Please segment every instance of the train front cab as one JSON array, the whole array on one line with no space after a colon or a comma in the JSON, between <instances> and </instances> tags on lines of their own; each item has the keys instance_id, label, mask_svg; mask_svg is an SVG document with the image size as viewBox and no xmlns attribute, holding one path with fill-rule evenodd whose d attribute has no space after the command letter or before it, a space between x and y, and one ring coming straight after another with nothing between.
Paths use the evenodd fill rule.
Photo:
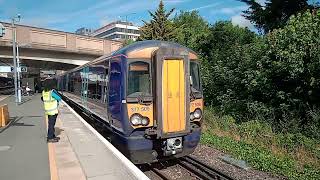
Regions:
<instances>
[{"instance_id":1,"label":"train front cab","mask_svg":"<svg viewBox=\"0 0 320 180\"><path fill-rule=\"evenodd\" d=\"M127 131L114 136L112 140L121 151L136 164L154 162L171 158L181 157L192 153L200 141L200 137L203 106L203 95L200 81L199 66L197 56L185 48L173 46L169 46L144 48L130 51L122 57L122 66L125 67L122 87L124 87L123 96L127 98L121 102L121 118L124 122L128 122L127 127Z\"/></svg>"}]
</instances>

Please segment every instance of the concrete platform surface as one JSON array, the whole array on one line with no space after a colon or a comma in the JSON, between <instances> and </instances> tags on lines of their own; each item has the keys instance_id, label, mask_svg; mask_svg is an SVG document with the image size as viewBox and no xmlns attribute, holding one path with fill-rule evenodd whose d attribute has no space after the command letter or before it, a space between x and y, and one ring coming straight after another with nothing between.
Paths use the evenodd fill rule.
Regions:
<instances>
[{"instance_id":1,"label":"concrete platform surface","mask_svg":"<svg viewBox=\"0 0 320 180\"><path fill-rule=\"evenodd\" d=\"M109 143L100 135L67 105L64 102L60 103L58 120L56 126L56 135L60 136L61 138L59 142L54 144L56 155L57 172L60 180L75 179L102 180L104 179L109 180L120 180L124 179L128 180L145 179L149 179L141 171L128 160L117 150Z\"/></svg>"},{"instance_id":2,"label":"concrete platform surface","mask_svg":"<svg viewBox=\"0 0 320 180\"><path fill-rule=\"evenodd\" d=\"M40 99L40 94L32 97L24 97L24 102L17 106L14 101L15 101L14 96L12 96L0 101L0 105L4 104L8 104L9 113L12 120L11 125L0 130L0 180L19 180L23 179L28 180L50 180L50 174L48 154L48 146L46 142L46 129L44 112L42 103Z\"/></svg>"},{"instance_id":3,"label":"concrete platform surface","mask_svg":"<svg viewBox=\"0 0 320 180\"><path fill-rule=\"evenodd\" d=\"M43 104L40 99L41 95L37 95L23 98L23 103L16 105L15 100L13 96L0 100L0 105L4 104L8 104L10 117L12 120L9 126L0 129L0 180L68 180L72 179L79 180L114 180L123 179L132 180L141 179L143 180L149 178L144 174L89 125L64 102L60 103L59 114L56 125L56 135L61 138L59 142L55 143L46 143L47 119L44 114Z\"/></svg>"},{"instance_id":4,"label":"concrete platform surface","mask_svg":"<svg viewBox=\"0 0 320 180\"><path fill-rule=\"evenodd\" d=\"M8 97L10 96L8 95L4 95L0 94L0 101L1 101L7 98Z\"/></svg>"}]
</instances>

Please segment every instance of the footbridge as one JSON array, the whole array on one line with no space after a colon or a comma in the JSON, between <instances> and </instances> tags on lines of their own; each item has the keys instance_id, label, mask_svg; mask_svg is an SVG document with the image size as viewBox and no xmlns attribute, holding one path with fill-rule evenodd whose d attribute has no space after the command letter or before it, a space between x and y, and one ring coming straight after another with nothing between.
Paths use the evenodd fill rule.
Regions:
<instances>
[{"instance_id":1,"label":"footbridge","mask_svg":"<svg viewBox=\"0 0 320 180\"><path fill-rule=\"evenodd\" d=\"M19 56L21 64L30 67L45 69L48 67L51 69L62 70L67 70L76 66L84 64L92 60L105 54L109 54L122 46L121 42L79 35L72 33L54 30L22 25L16 25L17 42L19 49ZM5 35L0 38L0 63L7 63L11 64L13 56L12 53L12 33L14 32L10 23L0 22L5 28Z\"/></svg>"}]
</instances>

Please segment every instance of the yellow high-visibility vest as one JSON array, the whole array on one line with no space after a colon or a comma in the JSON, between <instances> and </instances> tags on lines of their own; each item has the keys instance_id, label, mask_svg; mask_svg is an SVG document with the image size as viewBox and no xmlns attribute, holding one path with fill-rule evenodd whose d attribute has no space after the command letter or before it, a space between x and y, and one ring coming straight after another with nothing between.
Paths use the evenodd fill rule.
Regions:
<instances>
[{"instance_id":1,"label":"yellow high-visibility vest","mask_svg":"<svg viewBox=\"0 0 320 180\"><path fill-rule=\"evenodd\" d=\"M45 113L47 115L53 115L58 114L58 103L56 99L55 101L54 97L53 99L51 93L53 92L51 91L47 91L49 92L43 91L42 93L44 105Z\"/></svg>"}]
</instances>

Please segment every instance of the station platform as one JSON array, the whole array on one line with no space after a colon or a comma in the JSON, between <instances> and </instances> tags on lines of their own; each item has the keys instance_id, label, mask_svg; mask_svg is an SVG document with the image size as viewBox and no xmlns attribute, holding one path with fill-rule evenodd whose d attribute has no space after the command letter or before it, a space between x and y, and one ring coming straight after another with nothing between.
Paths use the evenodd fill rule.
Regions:
<instances>
[{"instance_id":1,"label":"station platform","mask_svg":"<svg viewBox=\"0 0 320 180\"><path fill-rule=\"evenodd\" d=\"M148 177L142 172L87 123L64 102L60 102L59 115L56 124L56 135L61 138L59 142L55 143L46 143L47 120L44 114L43 105L39 95L35 95L28 97L24 97L23 103L16 105L13 96L2 98L0 100L0 105L8 104L11 121L9 125L0 129L0 179L17 180L23 179L42 180L64 180L75 179L79 180L126 179L130 180L141 179L148 179Z\"/></svg>"}]
</instances>

